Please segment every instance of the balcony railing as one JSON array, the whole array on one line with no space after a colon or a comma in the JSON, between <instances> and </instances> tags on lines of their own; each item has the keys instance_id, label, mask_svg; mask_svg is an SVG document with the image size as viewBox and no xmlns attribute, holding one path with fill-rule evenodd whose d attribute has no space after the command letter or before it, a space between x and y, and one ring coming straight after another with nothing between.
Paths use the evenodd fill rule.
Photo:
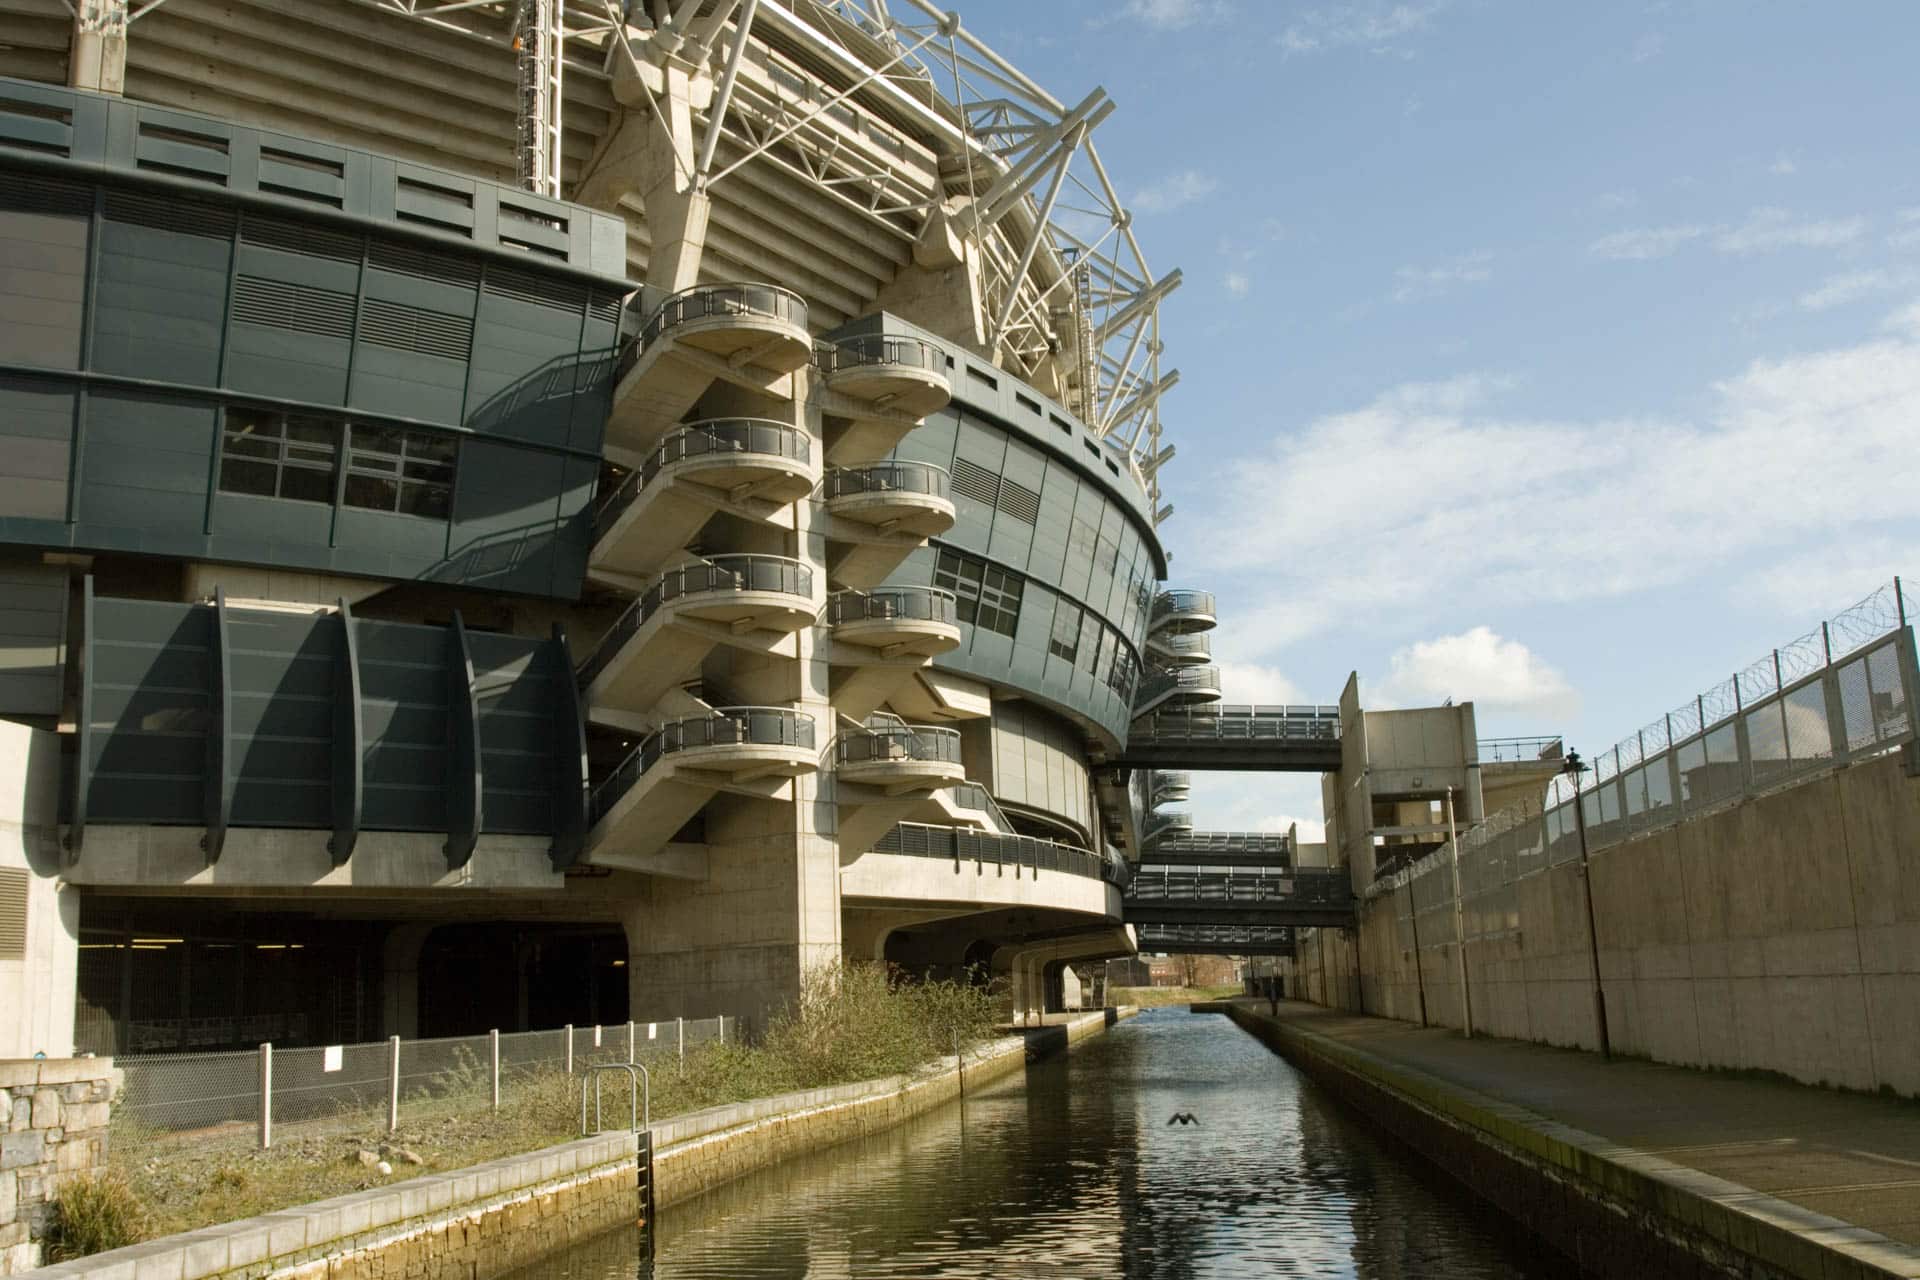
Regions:
<instances>
[{"instance_id":1,"label":"balcony railing","mask_svg":"<svg viewBox=\"0 0 1920 1280\"><path fill-rule=\"evenodd\" d=\"M891 716L872 717L861 728L842 730L835 742L836 764L892 763L914 761L961 765L960 733L956 730L926 725L912 725Z\"/></svg>"},{"instance_id":2,"label":"balcony railing","mask_svg":"<svg viewBox=\"0 0 1920 1280\"><path fill-rule=\"evenodd\" d=\"M579 684L586 687L601 673L619 650L662 605L694 596L746 592L770 592L812 598L812 568L792 558L762 555L724 555L666 571L614 622L579 672Z\"/></svg>"},{"instance_id":3,"label":"balcony railing","mask_svg":"<svg viewBox=\"0 0 1920 1280\"><path fill-rule=\"evenodd\" d=\"M777 320L804 331L809 321L806 303L799 295L773 285L754 283L728 283L696 286L667 297L646 317L637 335L623 353L615 374L616 380L625 375L645 349L664 334L681 325L716 316L753 316Z\"/></svg>"},{"instance_id":4,"label":"balcony railing","mask_svg":"<svg viewBox=\"0 0 1920 1280\"><path fill-rule=\"evenodd\" d=\"M900 823L883 835L873 848L876 852L1034 868L1038 870L1064 872L1118 884L1125 882L1126 869L1084 848L1032 837L914 823Z\"/></svg>"},{"instance_id":5,"label":"balcony railing","mask_svg":"<svg viewBox=\"0 0 1920 1280\"><path fill-rule=\"evenodd\" d=\"M663 468L691 458L714 455L775 457L805 464L810 461L811 445L807 432L776 421L746 418L722 418L696 422L670 432L620 484L596 505L593 536L596 543Z\"/></svg>"},{"instance_id":6,"label":"balcony railing","mask_svg":"<svg viewBox=\"0 0 1920 1280\"><path fill-rule=\"evenodd\" d=\"M836 498L870 494L906 493L944 499L950 498L950 477L945 469L931 464L894 460L853 467L829 469L823 483L823 496L830 501Z\"/></svg>"},{"instance_id":7,"label":"balcony railing","mask_svg":"<svg viewBox=\"0 0 1920 1280\"><path fill-rule=\"evenodd\" d=\"M1150 641L1151 647L1175 658L1195 658L1203 660L1211 657L1211 636L1203 632L1157 636Z\"/></svg>"},{"instance_id":8,"label":"balcony railing","mask_svg":"<svg viewBox=\"0 0 1920 1280\"><path fill-rule=\"evenodd\" d=\"M1194 695L1211 694L1217 698L1220 691L1220 678L1218 670L1209 665L1150 671L1141 682L1135 694L1134 705L1140 707L1149 706L1168 694L1182 692Z\"/></svg>"},{"instance_id":9,"label":"balcony railing","mask_svg":"<svg viewBox=\"0 0 1920 1280\"><path fill-rule=\"evenodd\" d=\"M1477 758L1479 764L1498 763L1527 763L1558 762L1563 758L1563 743L1560 736L1549 736L1489 739L1480 739L1477 744Z\"/></svg>"},{"instance_id":10,"label":"balcony railing","mask_svg":"<svg viewBox=\"0 0 1920 1280\"><path fill-rule=\"evenodd\" d=\"M1160 592L1154 599L1150 619L1150 630L1166 622L1188 619L1205 619L1210 622L1216 615L1216 598L1211 592L1187 589L1174 589Z\"/></svg>"},{"instance_id":11,"label":"balcony railing","mask_svg":"<svg viewBox=\"0 0 1920 1280\"><path fill-rule=\"evenodd\" d=\"M900 619L958 625L956 594L942 589L913 586L885 586L865 592L849 590L837 592L829 597L827 609L828 622L833 625L866 621L891 621Z\"/></svg>"},{"instance_id":12,"label":"balcony railing","mask_svg":"<svg viewBox=\"0 0 1920 1280\"><path fill-rule=\"evenodd\" d=\"M1174 741L1260 741L1267 740L1338 741L1340 734L1338 708L1326 706L1275 706L1219 705L1202 709L1162 711L1134 722L1129 733L1129 744Z\"/></svg>"},{"instance_id":13,"label":"balcony railing","mask_svg":"<svg viewBox=\"0 0 1920 1280\"><path fill-rule=\"evenodd\" d=\"M868 334L820 344L815 348L823 371L829 373L850 368L891 366L922 370L947 377L946 353L940 346L918 338L898 335Z\"/></svg>"},{"instance_id":14,"label":"balcony railing","mask_svg":"<svg viewBox=\"0 0 1920 1280\"><path fill-rule=\"evenodd\" d=\"M810 714L779 707L748 706L718 708L710 715L672 720L641 740L608 777L594 787L590 801L589 822L598 822L650 767L669 754L702 747L759 745L815 750L815 725Z\"/></svg>"}]
</instances>

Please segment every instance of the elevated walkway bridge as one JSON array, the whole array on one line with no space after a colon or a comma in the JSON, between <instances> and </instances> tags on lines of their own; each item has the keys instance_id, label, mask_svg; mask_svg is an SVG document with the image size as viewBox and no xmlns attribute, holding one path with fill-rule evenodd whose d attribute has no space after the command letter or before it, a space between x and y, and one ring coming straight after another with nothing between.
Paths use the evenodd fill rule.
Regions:
<instances>
[{"instance_id":1,"label":"elevated walkway bridge","mask_svg":"<svg viewBox=\"0 0 1920 1280\"><path fill-rule=\"evenodd\" d=\"M1140 951L1179 954L1207 954L1237 956L1295 956L1297 947L1295 930L1289 926L1249 925L1197 925L1147 924L1135 928Z\"/></svg>"},{"instance_id":2,"label":"elevated walkway bridge","mask_svg":"<svg viewBox=\"0 0 1920 1280\"><path fill-rule=\"evenodd\" d=\"M1283 706L1219 705L1196 709L1163 710L1134 720L1125 747L1098 763L1110 768L1183 769L1322 773L1340 768L1340 730L1337 706Z\"/></svg>"}]
</instances>

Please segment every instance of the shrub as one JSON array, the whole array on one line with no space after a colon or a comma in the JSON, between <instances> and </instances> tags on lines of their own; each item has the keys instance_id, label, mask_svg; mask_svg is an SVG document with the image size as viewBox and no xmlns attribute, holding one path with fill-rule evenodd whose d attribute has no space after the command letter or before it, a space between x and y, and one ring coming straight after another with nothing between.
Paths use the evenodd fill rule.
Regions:
<instances>
[{"instance_id":1,"label":"shrub","mask_svg":"<svg viewBox=\"0 0 1920 1280\"><path fill-rule=\"evenodd\" d=\"M69 1260L136 1243L148 1237L150 1224L146 1209L120 1172L108 1169L77 1173L61 1183L55 1203L49 1249L53 1261Z\"/></svg>"}]
</instances>

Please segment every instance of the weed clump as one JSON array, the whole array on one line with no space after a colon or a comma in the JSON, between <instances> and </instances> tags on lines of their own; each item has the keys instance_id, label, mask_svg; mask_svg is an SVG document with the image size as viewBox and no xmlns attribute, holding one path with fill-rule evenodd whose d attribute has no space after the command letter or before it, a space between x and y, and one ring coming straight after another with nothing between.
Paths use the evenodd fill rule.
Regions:
<instances>
[{"instance_id":1,"label":"weed clump","mask_svg":"<svg viewBox=\"0 0 1920 1280\"><path fill-rule=\"evenodd\" d=\"M144 1205L122 1172L109 1168L74 1174L61 1183L55 1200L49 1251L53 1262L65 1261L132 1244L147 1238L150 1218Z\"/></svg>"}]
</instances>

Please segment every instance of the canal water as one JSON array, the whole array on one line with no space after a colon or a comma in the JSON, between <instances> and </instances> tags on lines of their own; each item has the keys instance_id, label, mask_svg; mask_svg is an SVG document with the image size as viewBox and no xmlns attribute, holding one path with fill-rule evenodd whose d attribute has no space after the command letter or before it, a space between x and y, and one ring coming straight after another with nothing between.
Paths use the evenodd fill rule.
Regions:
<instances>
[{"instance_id":1,"label":"canal water","mask_svg":"<svg viewBox=\"0 0 1920 1280\"><path fill-rule=\"evenodd\" d=\"M1570 1275L1567 1264L1537 1251L1497 1215L1369 1127L1226 1018L1178 1009L1151 1010L1005 1081L884 1134L784 1163L661 1211L651 1260L630 1228L605 1235L515 1274L517 1280L860 1280L921 1277L1174 1279L1357 1276L1369 1280L1526 1280Z\"/></svg>"}]
</instances>

